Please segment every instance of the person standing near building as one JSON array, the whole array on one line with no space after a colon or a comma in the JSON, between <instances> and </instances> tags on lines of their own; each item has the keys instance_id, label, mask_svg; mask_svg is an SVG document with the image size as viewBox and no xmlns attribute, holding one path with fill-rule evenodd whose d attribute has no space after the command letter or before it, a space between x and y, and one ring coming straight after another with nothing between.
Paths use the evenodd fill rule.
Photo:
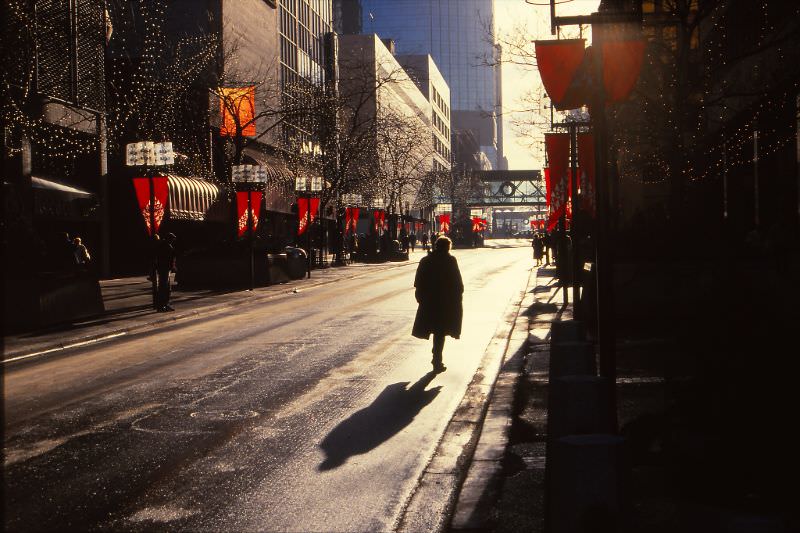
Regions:
<instances>
[{"instance_id":1,"label":"person standing near building","mask_svg":"<svg viewBox=\"0 0 800 533\"><path fill-rule=\"evenodd\" d=\"M165 237L157 242L156 259L155 263L157 279L157 296L156 309L158 312L175 311L169 304L171 287L170 274L176 272L176 255L174 245L176 238L174 233L168 233Z\"/></svg>"},{"instance_id":2,"label":"person standing near building","mask_svg":"<svg viewBox=\"0 0 800 533\"><path fill-rule=\"evenodd\" d=\"M453 242L447 237L439 237L433 246L434 250L420 261L415 278L415 298L419 304L412 331L414 337L427 339L433 334L432 364L434 372L443 372L447 369L443 364L443 348L446 334L458 340L461 332L463 312L462 301L464 286L456 258L449 254Z\"/></svg>"},{"instance_id":3,"label":"person standing near building","mask_svg":"<svg viewBox=\"0 0 800 533\"><path fill-rule=\"evenodd\" d=\"M532 245L533 249L533 255L536 262L536 266L538 266L542 263L544 245L543 244L541 235L538 232L534 234Z\"/></svg>"},{"instance_id":4,"label":"person standing near building","mask_svg":"<svg viewBox=\"0 0 800 533\"><path fill-rule=\"evenodd\" d=\"M76 265L80 268L87 268L91 260L91 257L87 248L82 242L81 237L76 236L73 240L73 249L74 261Z\"/></svg>"}]
</instances>

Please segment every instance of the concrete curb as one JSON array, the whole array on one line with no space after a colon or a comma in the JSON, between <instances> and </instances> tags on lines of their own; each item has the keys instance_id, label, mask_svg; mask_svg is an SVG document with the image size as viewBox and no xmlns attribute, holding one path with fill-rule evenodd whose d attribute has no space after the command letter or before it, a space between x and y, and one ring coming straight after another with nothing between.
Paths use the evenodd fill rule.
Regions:
<instances>
[{"instance_id":1,"label":"concrete curb","mask_svg":"<svg viewBox=\"0 0 800 533\"><path fill-rule=\"evenodd\" d=\"M505 449L504 444L485 449L478 449L479 438L484 428L507 433L509 427L499 412L495 413L488 407L493 398L501 396L499 404L507 405L510 414L512 397L505 378L499 380L508 353L515 353L522 348L527 340L527 327L521 328L520 324L528 318L519 315L524 301L531 296L527 289L536 269L531 268L524 291L507 306L502 321L488 345L480 364L462 400L448 424L431 460L422 473L393 530L399 532L440 532L447 528L451 520L461 488L476 452L490 456L502 455Z\"/></svg>"},{"instance_id":2,"label":"concrete curb","mask_svg":"<svg viewBox=\"0 0 800 533\"><path fill-rule=\"evenodd\" d=\"M40 346L35 349L22 349L14 351L3 351L3 358L0 364L5 365L23 362L38 357L55 354L73 348L102 342L148 330L153 330L190 321L195 319L213 316L244 304L254 304L289 294L291 290L270 290L259 294L255 292L243 291L232 293L232 300L214 304L203 305L196 309L175 313L154 315L154 319L144 322L107 330L89 335L77 336L47 345ZM378 271L383 271L415 264L417 262L405 262L381 265L366 272L359 273L313 282L302 286L305 290L345 280L357 279ZM304 278L287 283L298 283L308 281ZM263 287L269 289L278 285Z\"/></svg>"},{"instance_id":3,"label":"concrete curb","mask_svg":"<svg viewBox=\"0 0 800 533\"><path fill-rule=\"evenodd\" d=\"M542 322L543 318L551 319L561 313L537 313L518 317L515 332L517 350L509 349L488 408L488 415L480 434L475 452L458 496L449 531L458 532L490 531L498 519L498 503L505 490L503 486L504 477L503 472L505 455L509 445L511 428L514 421L514 404L518 388L527 371L530 375L533 353L539 354L544 350L549 351L549 319ZM535 267L522 305L527 309L533 309L537 301L536 292L530 288L542 286L542 273ZM543 470L544 456L539 461Z\"/></svg>"}]
</instances>

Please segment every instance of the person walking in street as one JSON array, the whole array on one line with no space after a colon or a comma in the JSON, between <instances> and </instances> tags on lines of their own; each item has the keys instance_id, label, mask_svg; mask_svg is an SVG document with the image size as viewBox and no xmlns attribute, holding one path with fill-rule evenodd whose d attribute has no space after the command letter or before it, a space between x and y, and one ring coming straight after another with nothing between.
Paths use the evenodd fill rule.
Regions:
<instances>
[{"instance_id":1,"label":"person walking in street","mask_svg":"<svg viewBox=\"0 0 800 533\"><path fill-rule=\"evenodd\" d=\"M421 242L423 250L427 251L428 249L428 236L427 232L423 232L421 238Z\"/></svg>"},{"instance_id":2,"label":"person walking in street","mask_svg":"<svg viewBox=\"0 0 800 533\"><path fill-rule=\"evenodd\" d=\"M411 233L409 237L409 241L411 252L414 252L416 243L417 242L417 238L415 233Z\"/></svg>"},{"instance_id":3,"label":"person walking in street","mask_svg":"<svg viewBox=\"0 0 800 533\"><path fill-rule=\"evenodd\" d=\"M168 233L164 238L159 240L157 244L156 257L157 295L156 309L158 312L175 311L169 304L171 286L170 273L176 272L176 257L174 245L176 237L173 233Z\"/></svg>"},{"instance_id":4,"label":"person walking in street","mask_svg":"<svg viewBox=\"0 0 800 533\"><path fill-rule=\"evenodd\" d=\"M446 368L443 363L443 349L446 334L458 340L461 332L463 312L462 301L464 286L456 258L449 254L453 242L447 237L439 237L433 246L434 250L420 261L414 283L416 300L419 304L412 331L414 337L428 340L433 333L432 365L435 372L444 372Z\"/></svg>"}]
</instances>

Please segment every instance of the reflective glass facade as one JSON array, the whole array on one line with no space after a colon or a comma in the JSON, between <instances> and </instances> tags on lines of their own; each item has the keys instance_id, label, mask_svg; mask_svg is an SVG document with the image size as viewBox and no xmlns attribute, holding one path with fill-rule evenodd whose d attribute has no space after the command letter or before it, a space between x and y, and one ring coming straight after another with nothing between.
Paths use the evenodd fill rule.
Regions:
<instances>
[{"instance_id":1,"label":"reflective glass facade","mask_svg":"<svg viewBox=\"0 0 800 533\"><path fill-rule=\"evenodd\" d=\"M324 80L324 64L323 43L324 35L332 30L332 19L333 13L332 0L281 0L279 4L280 30L280 66L282 97L287 100L296 99L295 88L302 83L321 87ZM309 147L316 142L313 135L313 125L290 120L284 127L285 140L290 144Z\"/></svg>"},{"instance_id":2,"label":"reflective glass facade","mask_svg":"<svg viewBox=\"0 0 800 533\"><path fill-rule=\"evenodd\" d=\"M460 128L459 111L482 112L491 113L499 108L498 81L499 67L485 66L486 60L495 57L496 51L488 39L489 31L493 26L493 0L361 0L362 12L362 32L367 33L376 33L382 38L391 38L395 40L397 54L430 54L441 71L450 88L453 113L453 128ZM497 158L494 148L497 141L496 117L484 117L476 134L480 144L492 157ZM474 121L471 116L469 129L475 129ZM502 153L502 146L496 146L496 152Z\"/></svg>"}]
</instances>

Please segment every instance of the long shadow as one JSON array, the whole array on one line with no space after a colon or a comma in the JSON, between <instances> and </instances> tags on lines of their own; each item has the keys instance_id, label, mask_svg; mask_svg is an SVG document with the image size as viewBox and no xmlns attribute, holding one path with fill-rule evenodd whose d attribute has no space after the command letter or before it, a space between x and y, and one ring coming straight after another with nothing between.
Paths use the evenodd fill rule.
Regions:
<instances>
[{"instance_id":1,"label":"long shadow","mask_svg":"<svg viewBox=\"0 0 800 533\"><path fill-rule=\"evenodd\" d=\"M434 400L441 390L440 385L426 391L427 386L437 374L430 372L408 388L409 382L400 382L387 386L370 405L358 411L335 427L325 438L320 445L326 456L325 460L318 466L318 470L323 471L334 469L344 464L350 457L367 453L395 435L411 423L419 412Z\"/></svg>"}]
</instances>

